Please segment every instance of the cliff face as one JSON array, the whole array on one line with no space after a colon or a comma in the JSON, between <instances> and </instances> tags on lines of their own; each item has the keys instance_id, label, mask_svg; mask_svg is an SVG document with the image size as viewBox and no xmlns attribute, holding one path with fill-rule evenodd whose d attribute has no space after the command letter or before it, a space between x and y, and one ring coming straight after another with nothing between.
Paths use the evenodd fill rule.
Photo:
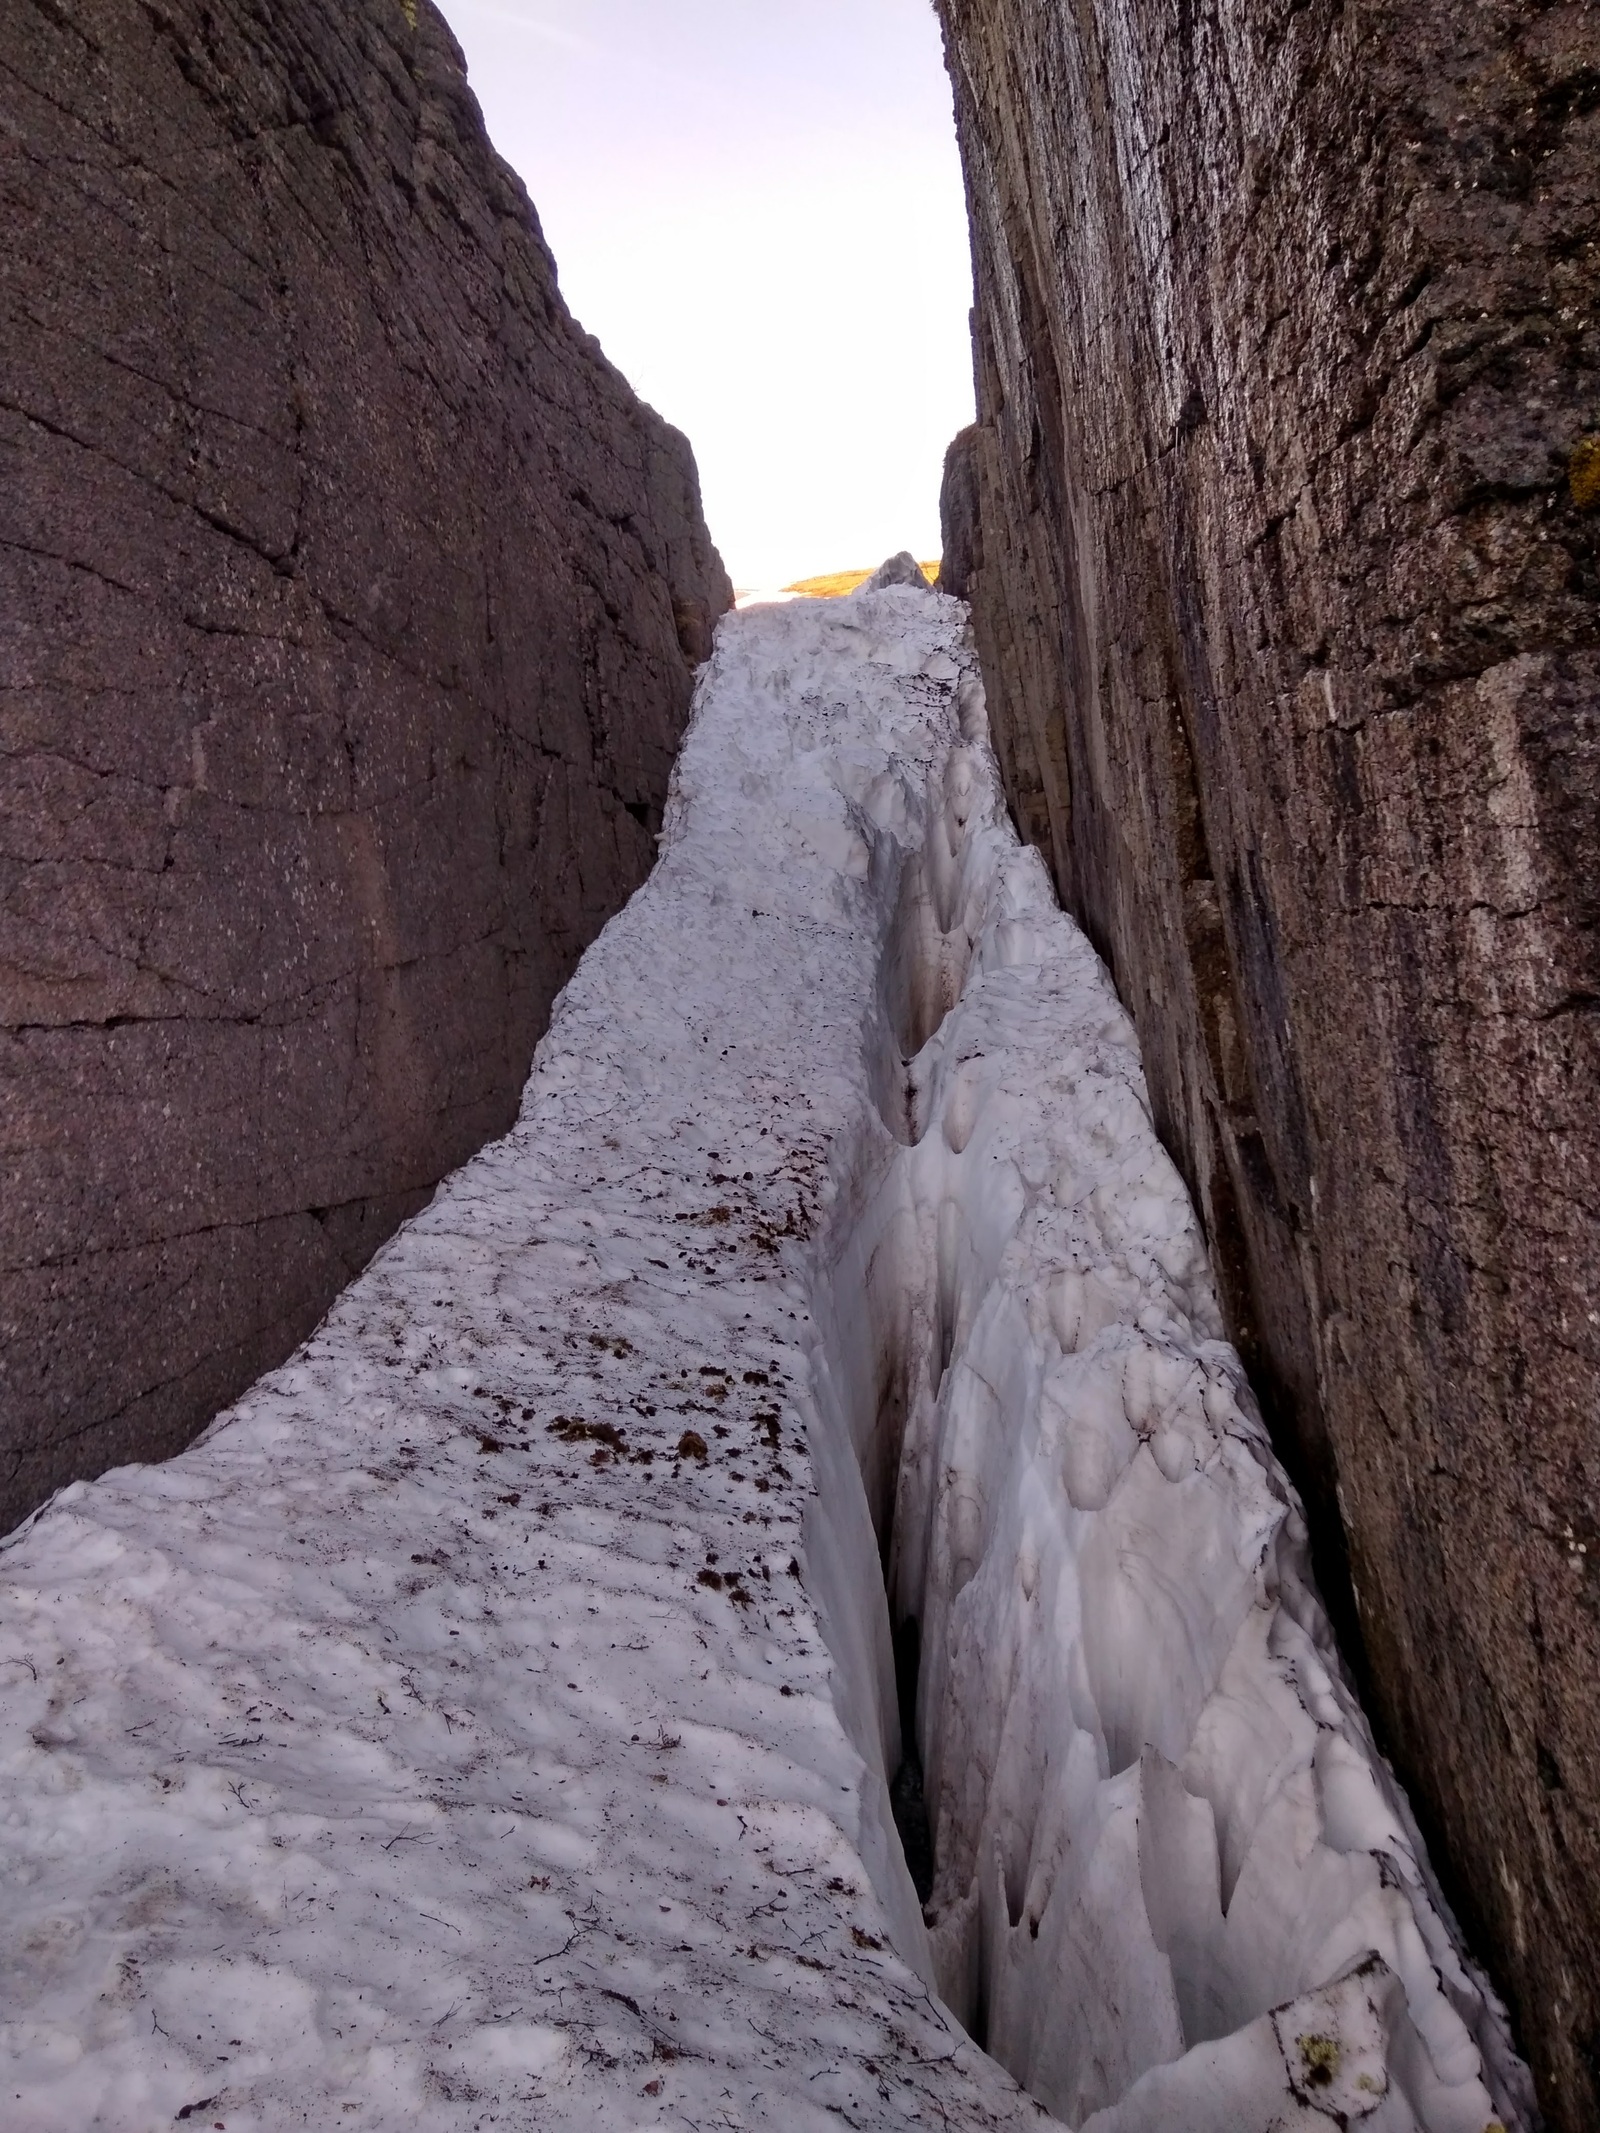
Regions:
<instances>
[{"instance_id":1,"label":"cliff face","mask_svg":"<svg viewBox=\"0 0 1600 2133\"><path fill-rule=\"evenodd\" d=\"M0 1087L0 1523L73 1476L168 1452L310 1329L340 1287L442 1175L509 1123L551 999L586 944L644 876L697 661L732 593L704 529L689 448L636 399L566 312L526 194L490 148L453 39L425 0L0 0Z\"/></svg>"},{"instance_id":2,"label":"cliff face","mask_svg":"<svg viewBox=\"0 0 1600 2133\"><path fill-rule=\"evenodd\" d=\"M1196 1187L1237 1334L1309 1501L1387 1736L1482 1952L1509 1993L1558 2127L1600 2124L1600 1633L1600 1113L1596 503L1600 501L1599 10L1443 0L1205 8L1123 0L941 0L973 216L980 423L952 451L947 488L947 588L971 596L1011 799L1135 1009L1160 1125Z\"/></svg>"}]
</instances>

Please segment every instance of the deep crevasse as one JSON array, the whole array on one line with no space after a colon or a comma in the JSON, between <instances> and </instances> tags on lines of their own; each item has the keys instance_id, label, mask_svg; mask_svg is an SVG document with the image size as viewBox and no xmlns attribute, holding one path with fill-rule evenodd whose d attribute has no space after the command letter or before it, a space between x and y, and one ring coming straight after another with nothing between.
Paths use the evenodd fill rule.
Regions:
<instances>
[{"instance_id":1,"label":"deep crevasse","mask_svg":"<svg viewBox=\"0 0 1600 2133\"><path fill-rule=\"evenodd\" d=\"M1522 2073L1431 1895L1405 1805L1374 1755L1309 1583L1300 1518L1220 1329L1193 1213L1150 1125L1131 1028L1095 958L1004 819L958 603L899 587L725 622L679 767L657 873L584 959L540 1048L517 1129L458 1173L343 1298L317 1336L176 1461L63 1491L0 1560L0 1849L15 1896L0 1927L7 2125L139 2130L186 2114L230 2127L547 2125L1026 2126L1041 2114L951 2023L929 1986L1052 2111L1104 2133L1231 2133L1362 2120L1376 2132L1478 2133L1527 2109ZM938 1863L926 1927L888 1812L900 1749L883 1557L895 1612L921 1629L920 1734Z\"/></svg>"}]
</instances>

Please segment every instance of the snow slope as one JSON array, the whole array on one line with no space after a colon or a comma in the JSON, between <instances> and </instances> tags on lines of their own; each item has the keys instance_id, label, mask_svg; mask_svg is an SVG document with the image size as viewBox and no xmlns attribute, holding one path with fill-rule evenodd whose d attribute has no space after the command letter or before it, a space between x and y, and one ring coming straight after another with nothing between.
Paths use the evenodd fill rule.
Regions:
<instances>
[{"instance_id":1,"label":"snow slope","mask_svg":"<svg viewBox=\"0 0 1600 2133\"><path fill-rule=\"evenodd\" d=\"M1151 1128L1130 1027L1094 957L1003 818L959 604L897 586L730 617L702 682L654 876L590 952L558 1006L513 1132L460 1171L347 1293L318 1334L177 1460L65 1490L0 1555L1 2118L8 2129L621 2127L1026 2127L1050 2123L950 2009L1052 2110L1099 2133L1239 2133L1363 2120L1376 2133L1470 2133L1523 2120L1524 2076L1436 1901L1405 1806L1374 1754L1308 1581L1301 1521L1220 1330L1193 1215ZM888 1808L900 1747L884 1560L897 1614L921 1622L920 1739L938 1858L926 1925Z\"/></svg>"}]
</instances>

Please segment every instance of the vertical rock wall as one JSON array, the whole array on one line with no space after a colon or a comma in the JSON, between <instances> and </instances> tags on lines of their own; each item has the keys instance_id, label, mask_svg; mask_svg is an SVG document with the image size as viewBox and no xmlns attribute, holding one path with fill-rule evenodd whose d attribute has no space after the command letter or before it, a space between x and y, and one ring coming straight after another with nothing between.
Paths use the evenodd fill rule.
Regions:
<instances>
[{"instance_id":1,"label":"vertical rock wall","mask_svg":"<svg viewBox=\"0 0 1600 2133\"><path fill-rule=\"evenodd\" d=\"M170 1451L312 1327L339 1288L442 1175L509 1122L550 1000L587 942L644 876L697 661L732 593L705 530L688 446L639 402L568 315L526 194L489 147L455 42L425 0L0 0L0 1290L0 1524L73 1476Z\"/></svg>"},{"instance_id":2,"label":"vertical rock wall","mask_svg":"<svg viewBox=\"0 0 1600 2133\"><path fill-rule=\"evenodd\" d=\"M1510 1994L1554 2124L1570 2133L1600 2120L1600 1046L1600 731L1596 537L1600 482L1600 9L1493 1L941 0L973 214L980 421L950 457L946 585L972 597L1012 802L1135 1008L1160 1122L1203 1206L1233 1325L1311 1503L1388 1736L1481 1950Z\"/></svg>"}]
</instances>

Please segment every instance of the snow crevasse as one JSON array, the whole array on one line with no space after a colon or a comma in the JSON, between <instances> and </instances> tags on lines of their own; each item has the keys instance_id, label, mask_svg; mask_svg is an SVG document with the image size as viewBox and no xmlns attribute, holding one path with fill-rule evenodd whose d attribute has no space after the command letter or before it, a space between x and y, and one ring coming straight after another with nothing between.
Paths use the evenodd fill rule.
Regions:
<instances>
[{"instance_id":1,"label":"snow crevasse","mask_svg":"<svg viewBox=\"0 0 1600 2133\"><path fill-rule=\"evenodd\" d=\"M937 1862L925 1958L914 1923L901 1931L963 2022L1052 2112L1101 2133L1347 2122L1476 2133L1529 2111L1527 2084L1492 1994L1462 1954L1402 1794L1375 1750L1311 1579L1305 1522L1221 1325L1203 1243L1185 1187L1154 1132L1131 1025L1102 966L1005 815L976 679L965 663L952 701L961 727L922 787L882 778L856 801L889 923L868 1060L881 1124L838 1151L846 1173L815 1296L820 1433L851 1442L895 1617L919 1626L918 1733ZM874 1621L875 1709L886 1774L900 1755L880 1601L854 1516L855 1577L823 1619ZM838 1639L851 1678L869 1639L855 1624ZM830 1523L843 1489L821 1490L812 1521Z\"/></svg>"}]
</instances>

